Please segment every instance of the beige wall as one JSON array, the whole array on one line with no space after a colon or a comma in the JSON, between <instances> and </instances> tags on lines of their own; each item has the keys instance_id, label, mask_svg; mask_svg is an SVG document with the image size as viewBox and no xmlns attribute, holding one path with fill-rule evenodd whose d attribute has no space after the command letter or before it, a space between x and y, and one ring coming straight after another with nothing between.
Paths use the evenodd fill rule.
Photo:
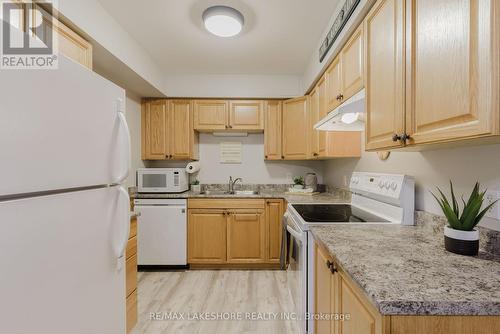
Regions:
<instances>
[{"instance_id":1,"label":"beige wall","mask_svg":"<svg viewBox=\"0 0 500 334\"><path fill-rule=\"evenodd\" d=\"M318 175L319 182L322 182L323 169L324 165L321 161L264 161L264 134L250 134L246 137L216 137L211 134L201 133L199 149L201 169L197 176L201 183L227 183L229 176L244 178L242 183L257 183L284 184L292 182L290 176L296 176L300 175L305 176L306 173L313 172ZM242 164L220 164L220 143L224 141L235 142L242 142ZM147 162L147 167L182 167L186 165L186 162L177 162L173 163L165 162Z\"/></svg>"},{"instance_id":2,"label":"beige wall","mask_svg":"<svg viewBox=\"0 0 500 334\"><path fill-rule=\"evenodd\" d=\"M375 153L363 152L361 159L339 159L330 161L326 163L324 176L326 184L342 187L346 186L344 181L349 178L353 171L368 171L388 173L402 173L414 176L416 181L416 209L442 214L440 209L435 200L429 192L437 186L448 192L449 188L448 181L452 179L457 194L464 194L467 198L476 180L480 182L482 186L491 189L500 189L500 145L483 145L485 146L465 147L419 152L393 152L387 161L380 161ZM500 230L500 221L488 220L485 224Z\"/></svg>"}]
</instances>

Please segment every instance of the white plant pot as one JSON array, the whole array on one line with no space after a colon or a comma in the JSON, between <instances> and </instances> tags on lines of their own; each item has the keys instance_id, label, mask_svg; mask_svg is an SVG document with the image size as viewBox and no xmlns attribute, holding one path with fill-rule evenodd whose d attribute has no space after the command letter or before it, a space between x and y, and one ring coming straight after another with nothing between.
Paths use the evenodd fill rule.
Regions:
<instances>
[{"instance_id":1,"label":"white plant pot","mask_svg":"<svg viewBox=\"0 0 500 334\"><path fill-rule=\"evenodd\" d=\"M197 185L191 185L191 190L195 193L201 193L201 185L199 184Z\"/></svg>"},{"instance_id":2,"label":"white plant pot","mask_svg":"<svg viewBox=\"0 0 500 334\"><path fill-rule=\"evenodd\" d=\"M299 189L304 189L304 186L303 185L296 184L292 187L294 188Z\"/></svg>"},{"instance_id":3,"label":"white plant pot","mask_svg":"<svg viewBox=\"0 0 500 334\"><path fill-rule=\"evenodd\" d=\"M477 255L479 248L479 231L475 229L471 231L456 230L448 226L444 226L445 245L445 249L449 251L457 254L466 255Z\"/></svg>"}]
</instances>

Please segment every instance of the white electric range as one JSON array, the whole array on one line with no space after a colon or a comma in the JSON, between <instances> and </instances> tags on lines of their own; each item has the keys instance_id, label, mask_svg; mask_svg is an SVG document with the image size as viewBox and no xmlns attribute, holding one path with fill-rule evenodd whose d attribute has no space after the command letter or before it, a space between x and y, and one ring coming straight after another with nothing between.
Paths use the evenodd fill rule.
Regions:
<instances>
[{"instance_id":1,"label":"white electric range","mask_svg":"<svg viewBox=\"0 0 500 334\"><path fill-rule=\"evenodd\" d=\"M349 183L352 194L350 202L341 203L289 204L283 219L283 223L286 227L288 238L286 242L291 245L287 261L290 286L300 326L300 333L314 333L313 320L308 320L306 315L314 313L314 295L313 291L314 273L314 242L309 230L311 226L342 224L393 224L414 225L414 178L406 175L359 172L354 172Z\"/></svg>"}]
</instances>

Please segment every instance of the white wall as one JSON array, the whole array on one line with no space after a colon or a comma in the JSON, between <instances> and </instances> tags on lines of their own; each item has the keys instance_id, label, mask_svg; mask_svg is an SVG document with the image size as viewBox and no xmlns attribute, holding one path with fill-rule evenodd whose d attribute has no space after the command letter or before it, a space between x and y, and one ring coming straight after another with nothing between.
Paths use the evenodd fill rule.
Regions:
<instances>
[{"instance_id":1,"label":"white wall","mask_svg":"<svg viewBox=\"0 0 500 334\"><path fill-rule=\"evenodd\" d=\"M58 0L58 11L92 39L106 49L114 56L160 91L164 92L164 77L162 72L158 66L153 60L147 51L142 48L116 21L102 6L97 0Z\"/></svg>"},{"instance_id":2,"label":"white wall","mask_svg":"<svg viewBox=\"0 0 500 334\"><path fill-rule=\"evenodd\" d=\"M439 186L445 193L449 193L449 180L453 181L456 194L464 194L467 199L475 182L479 181L484 188L495 189L500 189L500 145L485 145L483 146L465 147L419 152L392 152L388 160L380 161L375 153L363 152L361 159L341 159L329 161L325 167L325 172L324 176L327 184L340 187L345 187L344 181L345 177L349 178L353 171L367 171L393 173L402 173L414 176L416 180L416 209L422 210L442 215L440 208L428 190L435 191L435 187ZM485 221L488 226L500 230L500 221Z\"/></svg>"},{"instance_id":3,"label":"white wall","mask_svg":"<svg viewBox=\"0 0 500 334\"><path fill-rule=\"evenodd\" d=\"M291 179L287 179L287 174L294 176L304 175L309 172L317 173L320 184L323 180L323 163L319 161L264 161L264 134L249 134L248 137L216 137L211 134L201 134L200 136L200 144L199 148L201 169L197 177L201 183L227 183L229 176L244 178L242 183L253 184L281 184L292 183ZM242 164L221 164L219 159L220 155L220 142L225 141L238 141L242 142ZM147 167L181 167L186 165L186 162L178 162L174 163L162 162L147 162Z\"/></svg>"},{"instance_id":4,"label":"white wall","mask_svg":"<svg viewBox=\"0 0 500 334\"><path fill-rule=\"evenodd\" d=\"M301 77L294 75L168 75L166 78L166 89L169 97L230 97L253 98L281 98L294 97L302 95L301 86Z\"/></svg>"},{"instance_id":5,"label":"white wall","mask_svg":"<svg viewBox=\"0 0 500 334\"><path fill-rule=\"evenodd\" d=\"M342 0L332 14L329 22L318 40L316 48L311 51L311 55L304 71L302 78L302 91L301 95L307 92L333 59L339 52L352 33L359 25L368 12L371 7L375 2L375 0L361 0L334 43L321 63L319 61L319 55L318 51L336 18L345 2Z\"/></svg>"},{"instance_id":6,"label":"white wall","mask_svg":"<svg viewBox=\"0 0 500 334\"><path fill-rule=\"evenodd\" d=\"M143 168L144 164L141 158L141 105L140 98L127 91L126 104L126 117L131 137L131 152L132 156L131 169L127 182L127 186L135 186L136 181L136 177L135 172L138 168Z\"/></svg>"}]
</instances>

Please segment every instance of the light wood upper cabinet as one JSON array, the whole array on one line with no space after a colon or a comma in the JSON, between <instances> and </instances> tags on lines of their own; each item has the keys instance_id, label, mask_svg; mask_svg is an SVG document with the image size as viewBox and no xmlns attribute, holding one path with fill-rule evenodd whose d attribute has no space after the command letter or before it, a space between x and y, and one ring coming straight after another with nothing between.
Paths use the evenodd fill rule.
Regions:
<instances>
[{"instance_id":1,"label":"light wood upper cabinet","mask_svg":"<svg viewBox=\"0 0 500 334\"><path fill-rule=\"evenodd\" d=\"M347 157L361 157L361 132L336 131L332 132L326 131L320 131L314 130L314 124L327 114L325 103L325 86L323 78L311 93L310 97L311 139L311 143L312 159L323 159Z\"/></svg>"},{"instance_id":2,"label":"light wood upper cabinet","mask_svg":"<svg viewBox=\"0 0 500 334\"><path fill-rule=\"evenodd\" d=\"M363 76L364 76L363 51L363 30L362 24L350 38L340 53L341 71L341 81L342 85L341 87L342 102L350 98L364 87Z\"/></svg>"},{"instance_id":3,"label":"light wood upper cabinet","mask_svg":"<svg viewBox=\"0 0 500 334\"><path fill-rule=\"evenodd\" d=\"M492 9L496 7L498 17L500 3L495 0L472 0L450 1L445 0L408 0L407 18L408 44L407 63L408 72L407 83L408 88L407 103L407 132L411 137L407 144L422 144L498 134L500 124L498 112L498 84L495 89L494 81L498 83L499 65L498 45L500 29L496 26Z\"/></svg>"},{"instance_id":4,"label":"light wood upper cabinet","mask_svg":"<svg viewBox=\"0 0 500 334\"><path fill-rule=\"evenodd\" d=\"M406 1L378 0L365 19L365 37L366 71L365 76L367 115L366 132L366 150L376 150L424 144L433 144L500 135L499 79L500 28L495 18L500 16L500 2L491 0L480 1L472 0L451 1L441 0L410 0Z\"/></svg>"},{"instance_id":5,"label":"light wood upper cabinet","mask_svg":"<svg viewBox=\"0 0 500 334\"><path fill-rule=\"evenodd\" d=\"M42 23L34 21L40 16L34 15L28 15L26 22L31 16L32 26L40 26L38 38L40 38L45 43L49 37L49 31L54 34L53 40L58 51L60 53L78 63L92 70L92 45L75 32L58 20L54 18L39 5L35 5L37 10L39 10L42 15Z\"/></svg>"},{"instance_id":6,"label":"light wood upper cabinet","mask_svg":"<svg viewBox=\"0 0 500 334\"><path fill-rule=\"evenodd\" d=\"M188 262L192 264L204 264L208 263L217 264L226 262L226 224L227 216L224 210L216 209L188 210Z\"/></svg>"},{"instance_id":7,"label":"light wood upper cabinet","mask_svg":"<svg viewBox=\"0 0 500 334\"><path fill-rule=\"evenodd\" d=\"M265 261L265 217L263 210L258 210L239 209L235 210L231 210L228 216L227 227L227 263L250 263L254 262L261 263Z\"/></svg>"},{"instance_id":8,"label":"light wood upper cabinet","mask_svg":"<svg viewBox=\"0 0 500 334\"><path fill-rule=\"evenodd\" d=\"M309 158L310 146L310 126L308 106L308 96L298 98L287 100L283 102L283 153L284 159L291 160L301 160Z\"/></svg>"},{"instance_id":9,"label":"light wood upper cabinet","mask_svg":"<svg viewBox=\"0 0 500 334\"><path fill-rule=\"evenodd\" d=\"M274 262L279 263L281 250L282 224L281 223L282 217L284 213L284 205L283 200L279 199L275 199L271 200L266 200L266 213L267 241L267 260L270 262Z\"/></svg>"},{"instance_id":10,"label":"light wood upper cabinet","mask_svg":"<svg viewBox=\"0 0 500 334\"><path fill-rule=\"evenodd\" d=\"M191 109L191 104L189 100L154 100L144 102L142 108L142 124L141 131L142 149L141 156L143 160L164 160L168 159L179 160L198 159L198 135L193 128L193 113Z\"/></svg>"},{"instance_id":11,"label":"light wood upper cabinet","mask_svg":"<svg viewBox=\"0 0 500 334\"><path fill-rule=\"evenodd\" d=\"M192 103L194 104L194 130L204 131L223 130L228 129L228 102L224 100L196 100Z\"/></svg>"},{"instance_id":12,"label":"light wood upper cabinet","mask_svg":"<svg viewBox=\"0 0 500 334\"><path fill-rule=\"evenodd\" d=\"M265 123L264 134L264 152L266 160L279 160L283 158L282 155L282 101L266 101L264 105L264 119Z\"/></svg>"},{"instance_id":13,"label":"light wood upper cabinet","mask_svg":"<svg viewBox=\"0 0 500 334\"><path fill-rule=\"evenodd\" d=\"M328 111L332 110L339 106L341 102L342 78L340 57L336 57L325 73L326 91L327 107Z\"/></svg>"},{"instance_id":14,"label":"light wood upper cabinet","mask_svg":"<svg viewBox=\"0 0 500 334\"><path fill-rule=\"evenodd\" d=\"M394 0L379 0L370 11L364 22L365 59L366 119L366 149L387 149L401 147L401 143L392 139L394 134L404 132L404 117L405 113L404 100L404 37L403 33L404 25L404 1Z\"/></svg>"},{"instance_id":15,"label":"light wood upper cabinet","mask_svg":"<svg viewBox=\"0 0 500 334\"><path fill-rule=\"evenodd\" d=\"M142 119L142 160L162 160L167 159L169 154L168 141L168 132L167 127L168 121L168 105L166 100L159 100L155 101L150 101L143 104Z\"/></svg>"},{"instance_id":16,"label":"light wood upper cabinet","mask_svg":"<svg viewBox=\"0 0 500 334\"><path fill-rule=\"evenodd\" d=\"M263 130L264 128L263 105L263 101L255 100L230 100L229 105L229 128L233 130Z\"/></svg>"},{"instance_id":17,"label":"light wood upper cabinet","mask_svg":"<svg viewBox=\"0 0 500 334\"><path fill-rule=\"evenodd\" d=\"M311 155L312 158L319 158L319 149L320 133L324 131L319 131L314 129L314 125L320 120L320 106L319 89L317 85L310 94L310 127L311 141L310 145Z\"/></svg>"},{"instance_id":18,"label":"light wood upper cabinet","mask_svg":"<svg viewBox=\"0 0 500 334\"><path fill-rule=\"evenodd\" d=\"M170 113L169 130L170 135L169 140L170 147L169 158L171 154L173 159L183 160L192 159L198 159L198 137L193 128L193 118L192 105L189 100L169 100L169 115Z\"/></svg>"}]
</instances>

